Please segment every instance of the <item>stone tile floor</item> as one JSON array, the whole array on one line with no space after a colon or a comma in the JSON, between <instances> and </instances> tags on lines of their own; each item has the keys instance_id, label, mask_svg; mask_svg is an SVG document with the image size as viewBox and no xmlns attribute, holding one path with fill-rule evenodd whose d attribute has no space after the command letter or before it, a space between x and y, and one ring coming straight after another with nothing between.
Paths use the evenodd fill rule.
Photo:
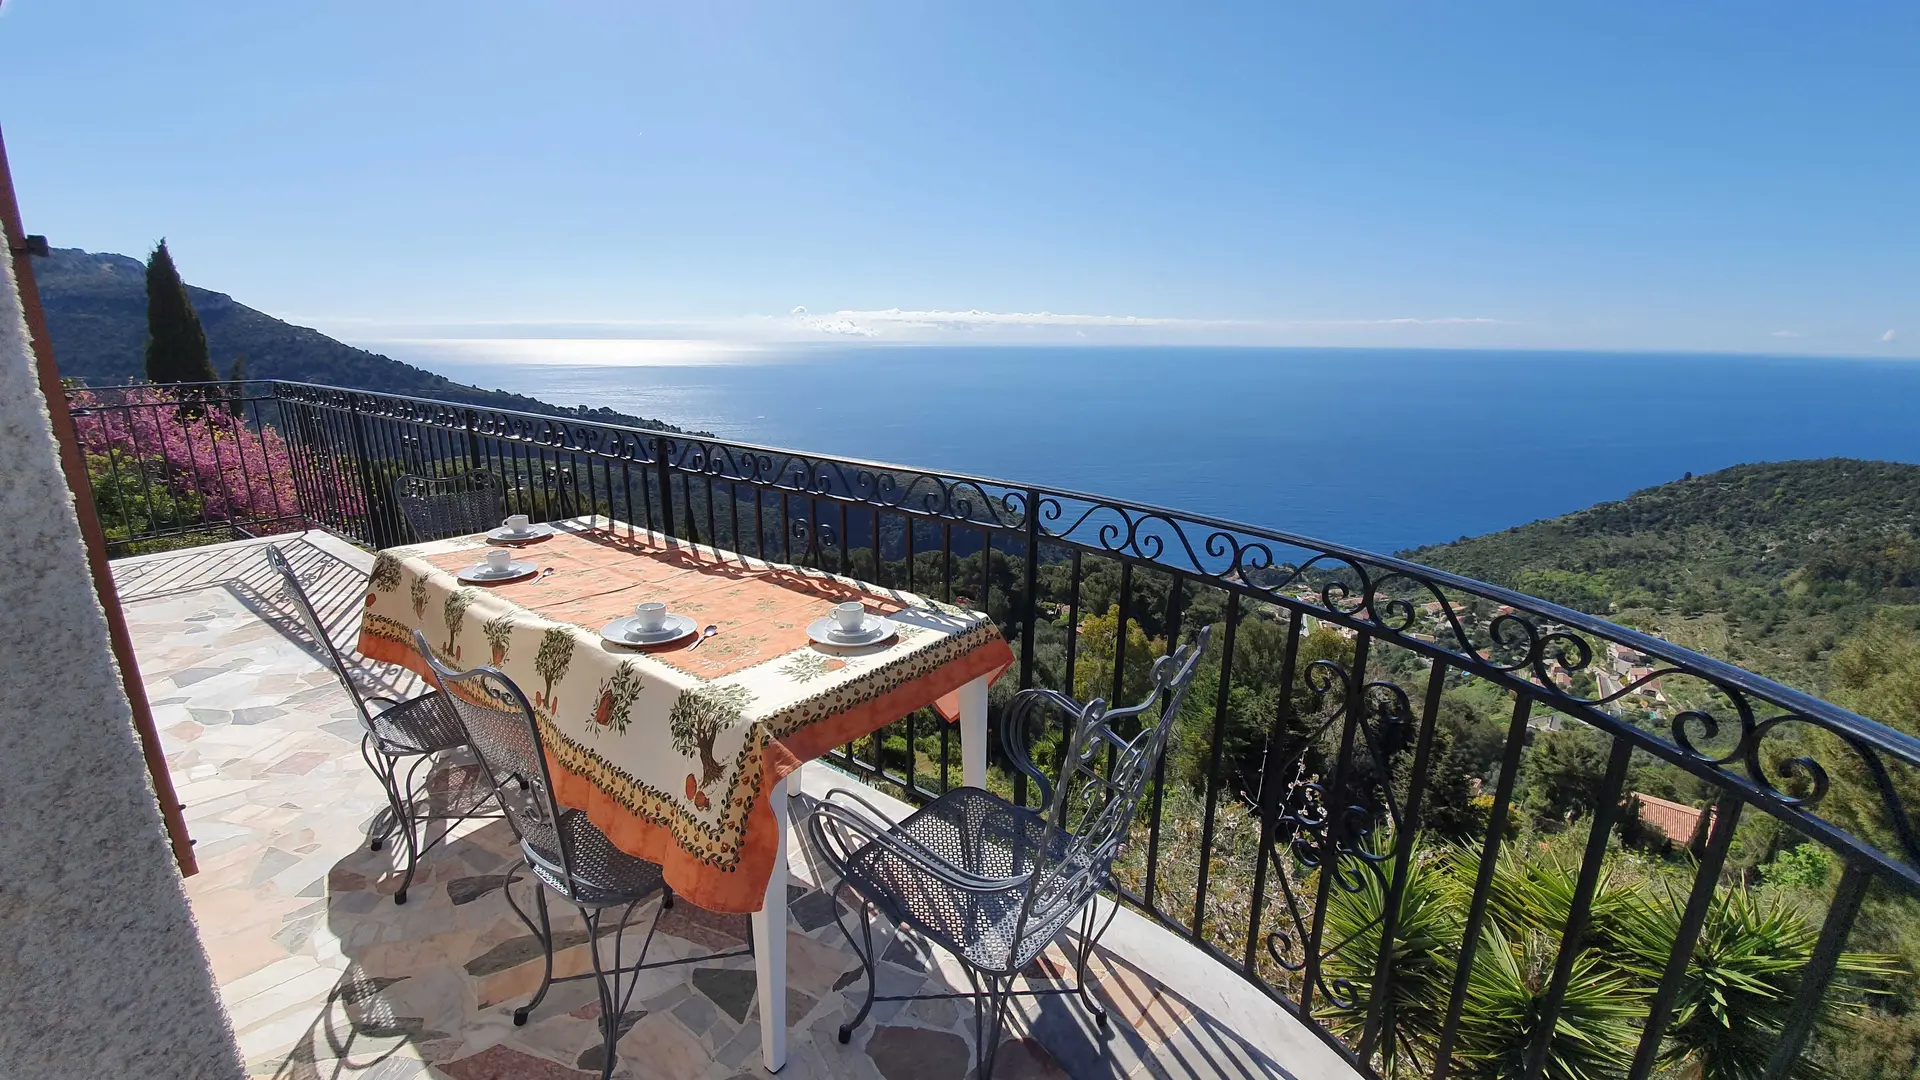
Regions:
<instances>
[{"instance_id":1,"label":"stone tile floor","mask_svg":"<svg viewBox=\"0 0 1920 1080\"><path fill-rule=\"evenodd\" d=\"M587 1078L600 1067L593 981L557 984L527 1027L514 1028L510 1014L539 981L539 948L500 895L514 847L503 821L469 822L424 857L404 907L391 902L402 864L391 850L369 852L365 832L385 800L358 753L359 727L344 691L308 650L255 541L121 561L116 567L135 647L199 859L200 873L186 882L195 917L251 1076L259 1077L481 1080ZM1339 1061L1308 1036L1284 1069L1118 952L1102 952L1095 961L1096 991L1114 1012L1114 1034L1100 1036L1072 998L1029 999L1018 1008L996 1069L997 1076L1317 1077ZM789 951L790 1058L780 1076L960 1080L971 1073L974 1016L964 1000L880 1004L846 1047L834 1035L865 987L795 834ZM763 1075L750 956L649 971L623 1021L616 1076L700 1079ZM352 643L369 555L325 535L281 539L342 646ZM682 901L662 915L649 959L735 950L748 939L747 918L712 915ZM950 990L967 985L951 958L890 930L879 975L882 994ZM366 683L407 694L419 688L408 673L368 667ZM561 974L586 970L586 946L578 943L556 959ZM804 772L803 790L848 782L815 763ZM585 938L576 918L554 906L556 929ZM1197 953L1188 960L1204 981L1223 976ZM644 912L628 939L633 950L648 921Z\"/></svg>"}]
</instances>

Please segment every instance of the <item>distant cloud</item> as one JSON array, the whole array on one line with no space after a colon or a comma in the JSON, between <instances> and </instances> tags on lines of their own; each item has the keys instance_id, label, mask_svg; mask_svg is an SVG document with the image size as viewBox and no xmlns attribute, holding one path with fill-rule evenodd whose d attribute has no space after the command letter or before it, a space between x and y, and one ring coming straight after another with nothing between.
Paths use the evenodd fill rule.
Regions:
<instances>
[{"instance_id":1,"label":"distant cloud","mask_svg":"<svg viewBox=\"0 0 1920 1080\"><path fill-rule=\"evenodd\" d=\"M895 308L872 310L841 310L829 315L815 315L798 305L788 314L793 326L804 331L840 336L926 338L961 332L1001 337L1011 333L1071 330L1074 338L1085 338L1088 331L1158 331L1213 336L1224 334L1259 336L1262 332L1359 327L1514 325L1509 321L1483 317L1448 316L1428 318L1409 317L1332 320L1265 320L1207 319L1130 315L1040 312L998 312L982 310L912 310Z\"/></svg>"},{"instance_id":2,"label":"distant cloud","mask_svg":"<svg viewBox=\"0 0 1920 1080\"><path fill-rule=\"evenodd\" d=\"M794 317L797 326L803 329L825 334L866 337L878 336L879 330L861 324L849 318L838 316L811 316L806 314L804 308L796 308Z\"/></svg>"},{"instance_id":3,"label":"distant cloud","mask_svg":"<svg viewBox=\"0 0 1920 1080\"><path fill-rule=\"evenodd\" d=\"M1458 317L1450 316L1435 318L1403 318L1351 320L1317 320L1280 324L1285 325L1317 326L1362 325L1417 325L1424 326L1447 325L1518 325L1512 321L1482 317Z\"/></svg>"},{"instance_id":4,"label":"distant cloud","mask_svg":"<svg viewBox=\"0 0 1920 1080\"><path fill-rule=\"evenodd\" d=\"M1774 331L1770 336L1778 338L1801 338L1803 335L1795 331L1783 329Z\"/></svg>"},{"instance_id":5,"label":"distant cloud","mask_svg":"<svg viewBox=\"0 0 1920 1080\"><path fill-rule=\"evenodd\" d=\"M851 323L863 326L890 326L955 329L994 326L1070 326L1074 327L1151 326L1204 326L1241 325L1241 320L1213 320L1121 315L1097 315L1042 312L1025 313L1019 312L1005 313L980 310L906 310L895 308L880 310L843 310L828 316L809 316L803 308L796 308L794 314L806 320L836 325Z\"/></svg>"},{"instance_id":6,"label":"distant cloud","mask_svg":"<svg viewBox=\"0 0 1920 1080\"><path fill-rule=\"evenodd\" d=\"M1892 329L1887 329L1877 340L1882 343L1889 343L1895 341L1897 336L1896 331Z\"/></svg>"}]
</instances>

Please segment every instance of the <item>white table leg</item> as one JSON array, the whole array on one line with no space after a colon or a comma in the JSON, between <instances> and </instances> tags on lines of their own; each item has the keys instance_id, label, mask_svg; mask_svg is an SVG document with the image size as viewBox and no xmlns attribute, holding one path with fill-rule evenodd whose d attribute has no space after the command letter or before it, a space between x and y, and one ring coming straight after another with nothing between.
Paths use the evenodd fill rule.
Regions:
<instances>
[{"instance_id":1,"label":"white table leg","mask_svg":"<svg viewBox=\"0 0 1920 1080\"><path fill-rule=\"evenodd\" d=\"M786 1000L788 915L787 889L788 885L788 778L784 778L770 790L769 797L777 828L778 840L773 867L762 908L751 916L764 1064L768 1071L777 1072L786 1064L787 1050Z\"/></svg>"},{"instance_id":2,"label":"white table leg","mask_svg":"<svg viewBox=\"0 0 1920 1080\"><path fill-rule=\"evenodd\" d=\"M958 690L962 749L963 781L968 787L985 788L986 778L988 699L989 679L983 676L966 684Z\"/></svg>"}]
</instances>

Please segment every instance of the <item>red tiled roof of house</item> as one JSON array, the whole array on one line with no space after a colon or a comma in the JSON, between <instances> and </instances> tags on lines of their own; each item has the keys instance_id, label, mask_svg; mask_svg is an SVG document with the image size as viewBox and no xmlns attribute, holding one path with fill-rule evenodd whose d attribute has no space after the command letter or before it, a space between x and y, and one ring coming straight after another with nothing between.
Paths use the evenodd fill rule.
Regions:
<instances>
[{"instance_id":1,"label":"red tiled roof of house","mask_svg":"<svg viewBox=\"0 0 1920 1080\"><path fill-rule=\"evenodd\" d=\"M1698 808L1636 792L1630 796L1639 803L1641 821L1658 830L1676 844L1683 845L1691 844L1698 832L1702 815L1711 815L1711 808Z\"/></svg>"}]
</instances>

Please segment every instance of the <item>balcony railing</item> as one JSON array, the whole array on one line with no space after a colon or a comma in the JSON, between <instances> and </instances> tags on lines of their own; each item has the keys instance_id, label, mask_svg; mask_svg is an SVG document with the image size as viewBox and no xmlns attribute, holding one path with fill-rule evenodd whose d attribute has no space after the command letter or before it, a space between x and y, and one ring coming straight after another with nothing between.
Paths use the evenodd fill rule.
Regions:
<instances>
[{"instance_id":1,"label":"balcony railing","mask_svg":"<svg viewBox=\"0 0 1920 1080\"><path fill-rule=\"evenodd\" d=\"M540 520L595 513L752 556L810 565L988 610L1016 650L1017 669L994 693L995 712L1015 689L1045 685L1082 697L1135 698L1153 658L1203 624L1216 625L1214 650L1118 875L1124 898L1278 1001L1364 1069L1384 1076L1511 1075L1649 1075L1783 1076L1840 1052L1849 1025L1901 984L1892 960L1851 950L1858 913L1910 906L1920 890L1920 848L1906 810L1920 761L1917 739L1742 669L1581 612L1409 562L1289 534L1095 495L689 436L305 384L252 382L240 387L75 389L69 397L115 554L313 526L377 548L411 540L390 495L396 476L488 468L505 478L509 508ZM957 778L958 742L931 713L911 716L831 756L833 763L913 800L935 796ZM1790 921L1748 983L1728 941L1757 911ZM1797 849L1803 873L1792 905L1752 900L1756 865ZM995 769L993 784L1024 801L1024 776ZM1668 805L1633 795L1645 787L1666 792Z\"/></svg>"}]
</instances>

